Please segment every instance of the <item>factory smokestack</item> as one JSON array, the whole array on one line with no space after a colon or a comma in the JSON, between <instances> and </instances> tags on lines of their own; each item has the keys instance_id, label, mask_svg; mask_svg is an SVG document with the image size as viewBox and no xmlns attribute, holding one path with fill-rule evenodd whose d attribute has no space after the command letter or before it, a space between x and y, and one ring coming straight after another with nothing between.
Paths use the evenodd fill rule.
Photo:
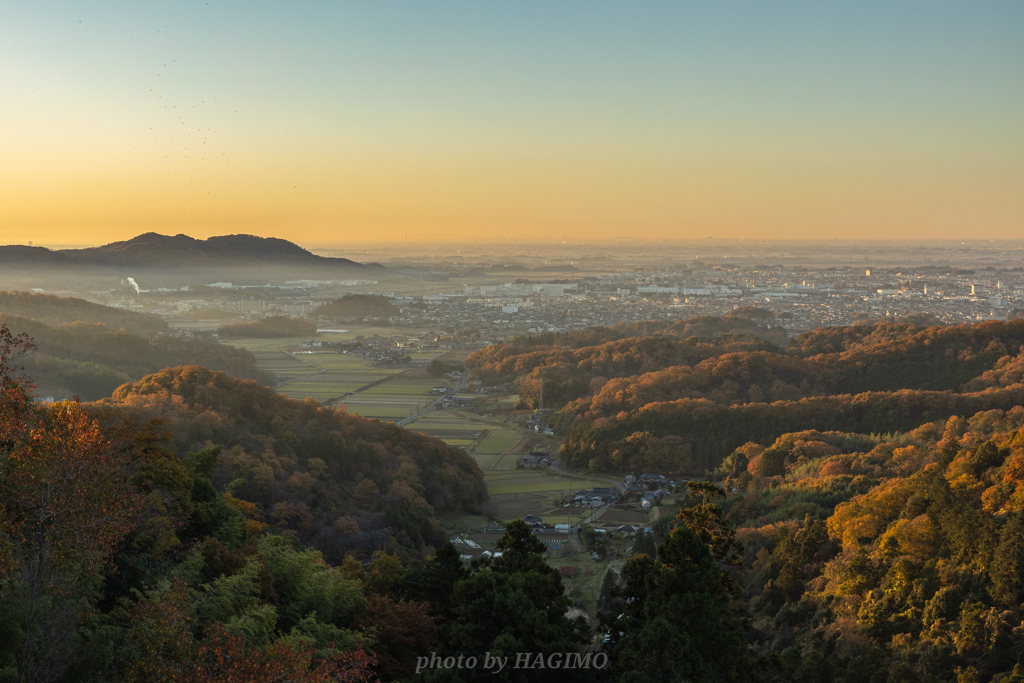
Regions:
<instances>
[{"instance_id":1,"label":"factory smokestack","mask_svg":"<svg viewBox=\"0 0 1024 683\"><path fill-rule=\"evenodd\" d=\"M127 277L126 280L122 280L122 284L126 284L132 287L136 293L138 298L138 302L141 303L141 290L139 286L133 277Z\"/></svg>"}]
</instances>

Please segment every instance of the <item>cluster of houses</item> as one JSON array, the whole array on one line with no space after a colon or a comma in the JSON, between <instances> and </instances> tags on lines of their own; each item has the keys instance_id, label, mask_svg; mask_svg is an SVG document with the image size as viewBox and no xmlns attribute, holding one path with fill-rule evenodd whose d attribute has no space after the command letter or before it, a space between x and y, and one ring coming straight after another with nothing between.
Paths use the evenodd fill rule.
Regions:
<instances>
[{"instance_id":1,"label":"cluster of houses","mask_svg":"<svg viewBox=\"0 0 1024 683\"><path fill-rule=\"evenodd\" d=\"M571 530L571 524L556 524L553 526L545 524L541 518L534 515L526 515L522 519L529 527L535 531L544 530L553 530L556 532L569 533ZM618 533L627 536L633 536L642 529L649 531L649 527L640 527L629 524L624 524L615 528L594 528L595 532L604 534L611 533Z\"/></svg>"},{"instance_id":2,"label":"cluster of houses","mask_svg":"<svg viewBox=\"0 0 1024 683\"><path fill-rule=\"evenodd\" d=\"M300 348L333 348L334 344L332 342L314 339L300 344Z\"/></svg>"},{"instance_id":3,"label":"cluster of houses","mask_svg":"<svg viewBox=\"0 0 1024 683\"><path fill-rule=\"evenodd\" d=\"M579 505L596 508L601 507L609 503L616 502L622 497L622 493L617 486L612 486L608 487L596 487L592 490L581 489L574 493L574 502Z\"/></svg>"},{"instance_id":4,"label":"cluster of houses","mask_svg":"<svg viewBox=\"0 0 1024 683\"><path fill-rule=\"evenodd\" d=\"M540 451L533 451L522 457L517 466L523 468L545 468L550 466L553 458L551 453Z\"/></svg>"},{"instance_id":5,"label":"cluster of houses","mask_svg":"<svg viewBox=\"0 0 1024 683\"><path fill-rule=\"evenodd\" d=\"M544 420L529 420L525 423L527 429L547 435L553 435L555 432Z\"/></svg>"},{"instance_id":6,"label":"cluster of houses","mask_svg":"<svg viewBox=\"0 0 1024 683\"><path fill-rule=\"evenodd\" d=\"M599 487L592 490L579 490L574 495L574 502L578 505L597 508L621 500L625 502L639 502L644 510L648 510L657 502L669 494L675 482L667 480L662 474L645 474L638 478L632 475L627 476L625 482L627 486L624 492L615 486L605 488Z\"/></svg>"}]
</instances>

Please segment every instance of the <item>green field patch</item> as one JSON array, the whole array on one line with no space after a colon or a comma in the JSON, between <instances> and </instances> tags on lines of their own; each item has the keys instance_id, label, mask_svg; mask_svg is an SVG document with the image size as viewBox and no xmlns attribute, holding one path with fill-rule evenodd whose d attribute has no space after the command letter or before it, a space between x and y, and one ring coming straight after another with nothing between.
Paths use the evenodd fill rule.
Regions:
<instances>
[{"instance_id":1,"label":"green field patch","mask_svg":"<svg viewBox=\"0 0 1024 683\"><path fill-rule=\"evenodd\" d=\"M495 494L493 490L489 490L490 496L488 503L494 507L497 519L508 521L514 519L518 519L530 514L540 516L548 512L545 503L551 497L542 493L501 493Z\"/></svg>"},{"instance_id":2,"label":"green field patch","mask_svg":"<svg viewBox=\"0 0 1024 683\"><path fill-rule=\"evenodd\" d=\"M367 417L373 417L382 419L386 418L390 419L394 418L403 419L413 414L423 407L415 404L381 403L356 403L344 402L336 405L345 408L347 412Z\"/></svg>"},{"instance_id":3,"label":"green field patch","mask_svg":"<svg viewBox=\"0 0 1024 683\"><path fill-rule=\"evenodd\" d=\"M598 521L602 523L645 525L650 522L650 514L642 511L627 511L610 509L601 516Z\"/></svg>"},{"instance_id":4,"label":"green field patch","mask_svg":"<svg viewBox=\"0 0 1024 683\"><path fill-rule=\"evenodd\" d=\"M298 379L281 388L281 393L286 393L290 391L295 391L296 386L306 389L330 393L335 396L340 396L356 390L360 385L359 383L346 381L341 378L324 378L322 374L318 376Z\"/></svg>"},{"instance_id":5,"label":"green field patch","mask_svg":"<svg viewBox=\"0 0 1024 683\"><path fill-rule=\"evenodd\" d=\"M446 438L442 438L448 445L462 447L468 447L473 443L474 439Z\"/></svg>"},{"instance_id":6,"label":"green field patch","mask_svg":"<svg viewBox=\"0 0 1024 683\"><path fill-rule=\"evenodd\" d=\"M580 524L586 519L586 515L559 515L555 512L550 514L539 515L544 523L553 526L561 524L569 524L574 526Z\"/></svg>"},{"instance_id":7,"label":"green field patch","mask_svg":"<svg viewBox=\"0 0 1024 683\"><path fill-rule=\"evenodd\" d=\"M357 397L351 397L354 402L379 403L410 403L425 407L436 400L436 397L405 393L383 394L359 391Z\"/></svg>"},{"instance_id":8,"label":"green field patch","mask_svg":"<svg viewBox=\"0 0 1024 683\"><path fill-rule=\"evenodd\" d=\"M565 496L580 489L588 489L605 485L598 481L575 479L570 480L554 475L545 475L538 473L525 473L521 470L514 471L490 469L484 472L489 491L492 495L515 493L556 492Z\"/></svg>"},{"instance_id":9,"label":"green field patch","mask_svg":"<svg viewBox=\"0 0 1024 683\"><path fill-rule=\"evenodd\" d=\"M600 587L607 569L611 561L607 559L601 560L594 560L588 553L581 553L570 557L561 557L550 555L546 557L547 563L556 568L567 565L577 567L576 577L572 579L564 578L562 582L567 594L571 591L575 595L574 600L587 606L591 613L595 612L600 592Z\"/></svg>"},{"instance_id":10,"label":"green field patch","mask_svg":"<svg viewBox=\"0 0 1024 683\"><path fill-rule=\"evenodd\" d=\"M297 357L317 364L326 369L337 370L344 370L363 371L378 370L383 371L386 369L380 368L374 368L362 358L354 357L338 354L297 354Z\"/></svg>"},{"instance_id":11,"label":"green field patch","mask_svg":"<svg viewBox=\"0 0 1024 683\"><path fill-rule=\"evenodd\" d=\"M505 453L516 443L520 440L519 434L511 430L501 429L495 429L490 432L476 448L477 452L492 453Z\"/></svg>"},{"instance_id":12,"label":"green field patch","mask_svg":"<svg viewBox=\"0 0 1024 683\"><path fill-rule=\"evenodd\" d=\"M382 379L379 377L362 373L349 373L334 371L326 371L309 380L324 383L341 383L352 386L358 389L365 386L370 383Z\"/></svg>"},{"instance_id":13,"label":"green field patch","mask_svg":"<svg viewBox=\"0 0 1024 683\"><path fill-rule=\"evenodd\" d=\"M277 352L270 352L264 355L273 356L268 358L256 358L258 367L263 370L274 374L278 381L282 381L298 377L309 375L318 371L317 369L310 365L295 360L285 354Z\"/></svg>"},{"instance_id":14,"label":"green field patch","mask_svg":"<svg viewBox=\"0 0 1024 683\"><path fill-rule=\"evenodd\" d=\"M412 384L404 383L394 380L389 380L378 385L368 388L362 392L368 395L394 395L399 394L425 396L430 395L429 392L432 386L430 383Z\"/></svg>"},{"instance_id":15,"label":"green field patch","mask_svg":"<svg viewBox=\"0 0 1024 683\"><path fill-rule=\"evenodd\" d=\"M517 469L517 465L521 459L522 455L518 453L506 453L500 455L494 470L501 470L505 471Z\"/></svg>"},{"instance_id":16,"label":"green field patch","mask_svg":"<svg viewBox=\"0 0 1024 683\"><path fill-rule=\"evenodd\" d=\"M501 456L497 454L485 454L471 453L472 457L477 461L478 466L482 471L490 469L497 461Z\"/></svg>"},{"instance_id":17,"label":"green field patch","mask_svg":"<svg viewBox=\"0 0 1024 683\"><path fill-rule=\"evenodd\" d=\"M414 363L428 363L444 354L437 352L424 352L422 353L416 353L408 354ZM438 380L444 381L443 377Z\"/></svg>"},{"instance_id":18,"label":"green field patch","mask_svg":"<svg viewBox=\"0 0 1024 683\"><path fill-rule=\"evenodd\" d=\"M443 409L439 409L430 413L430 421L434 422L443 421L452 421L467 422L466 418L462 416Z\"/></svg>"},{"instance_id":19,"label":"green field patch","mask_svg":"<svg viewBox=\"0 0 1024 683\"><path fill-rule=\"evenodd\" d=\"M512 485L503 484L501 485L492 485L489 481L488 486L489 492L494 495L512 493L530 493L563 490L566 488L563 483L550 482L528 483L519 483Z\"/></svg>"},{"instance_id":20,"label":"green field patch","mask_svg":"<svg viewBox=\"0 0 1024 683\"><path fill-rule=\"evenodd\" d=\"M446 430L450 431L454 430L478 432L484 432L485 426L480 423L444 421L436 422L431 419L419 419L409 426L424 430ZM423 417L429 418L433 412L427 414Z\"/></svg>"},{"instance_id":21,"label":"green field patch","mask_svg":"<svg viewBox=\"0 0 1024 683\"><path fill-rule=\"evenodd\" d=\"M310 337L295 337L293 338L247 339L234 340L222 342L228 345L247 349L251 351L280 351L285 348L298 347L302 342L309 341Z\"/></svg>"},{"instance_id":22,"label":"green field patch","mask_svg":"<svg viewBox=\"0 0 1024 683\"><path fill-rule=\"evenodd\" d=\"M424 433L430 436L435 436L447 440L452 439L457 440L466 441L468 445L474 442L479 436L478 432L457 431L447 430L426 430L419 428L416 424L406 425L406 428L416 431Z\"/></svg>"}]
</instances>

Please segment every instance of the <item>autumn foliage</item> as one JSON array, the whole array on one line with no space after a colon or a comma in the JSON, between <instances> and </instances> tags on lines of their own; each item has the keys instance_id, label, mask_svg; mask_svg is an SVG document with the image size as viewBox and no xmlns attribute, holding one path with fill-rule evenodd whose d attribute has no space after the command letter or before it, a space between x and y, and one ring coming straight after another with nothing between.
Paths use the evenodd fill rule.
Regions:
<instances>
[{"instance_id":1,"label":"autumn foliage","mask_svg":"<svg viewBox=\"0 0 1024 683\"><path fill-rule=\"evenodd\" d=\"M298 683L317 683L329 681L356 683L373 680L374 657L360 648L345 653L331 649L322 656L309 642L283 640L261 648L248 644L245 635L229 633L221 623L210 625L199 639L194 637L190 624L190 598L184 582L175 581L162 590L140 600L129 613L124 645L118 655L125 662L116 680L126 682L155 683L262 683L267 681L286 680Z\"/></svg>"},{"instance_id":2,"label":"autumn foliage","mask_svg":"<svg viewBox=\"0 0 1024 683\"><path fill-rule=\"evenodd\" d=\"M819 329L798 335L785 350L769 344L755 322L747 336L738 336L726 319L699 318L671 323L639 323L541 339L515 339L509 344L491 346L470 356L465 363L483 381L514 380L525 405L535 405L543 378L546 405L563 405L550 420L565 437L560 457L571 466L598 469L658 470L690 476L716 469L733 450L747 442L766 444L786 433L809 429L863 433L881 433L912 429L924 422L995 409L1006 410L1023 403L1024 320L943 327L884 322L871 325ZM666 459L666 447L677 455Z\"/></svg>"}]
</instances>

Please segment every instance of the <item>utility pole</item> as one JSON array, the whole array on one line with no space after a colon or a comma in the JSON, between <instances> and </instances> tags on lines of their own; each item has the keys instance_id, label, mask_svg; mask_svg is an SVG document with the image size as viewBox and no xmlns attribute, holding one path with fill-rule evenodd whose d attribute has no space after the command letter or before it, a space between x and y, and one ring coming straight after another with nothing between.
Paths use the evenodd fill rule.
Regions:
<instances>
[{"instance_id":1,"label":"utility pole","mask_svg":"<svg viewBox=\"0 0 1024 683\"><path fill-rule=\"evenodd\" d=\"M542 377L540 380L540 387L539 406L538 410L543 411L543 396L544 380Z\"/></svg>"}]
</instances>

